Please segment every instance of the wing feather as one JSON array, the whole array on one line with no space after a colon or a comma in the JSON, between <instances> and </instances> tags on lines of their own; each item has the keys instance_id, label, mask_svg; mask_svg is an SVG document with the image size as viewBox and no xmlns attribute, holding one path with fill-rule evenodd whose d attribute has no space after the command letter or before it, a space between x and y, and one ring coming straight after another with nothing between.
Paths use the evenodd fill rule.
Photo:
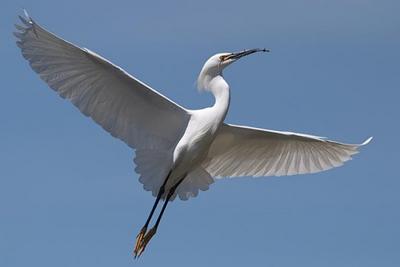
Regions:
<instances>
[{"instance_id":1,"label":"wing feather","mask_svg":"<svg viewBox=\"0 0 400 267\"><path fill-rule=\"evenodd\" d=\"M218 177L253 176L278 176L320 172L326 170L339 166L350 159L352 155L358 153L358 148L363 145L367 144L372 138L367 139L363 144L345 144L332 141L319 137L310 135L287 132L282 132L227 124L223 124L220 128L218 133L210 148L208 156L202 166L213 176Z\"/></svg>"},{"instance_id":2,"label":"wing feather","mask_svg":"<svg viewBox=\"0 0 400 267\"><path fill-rule=\"evenodd\" d=\"M189 117L187 110L173 102L123 70L97 54L87 49L79 47L60 38L43 28L26 15L26 18L20 16L23 25L16 25L17 32L13 33L17 39L17 44L21 51L24 58L28 60L31 67L46 83L62 97L69 100L84 114L90 117L99 124L113 136L119 138L133 148L169 148L175 145L185 130Z\"/></svg>"}]
</instances>

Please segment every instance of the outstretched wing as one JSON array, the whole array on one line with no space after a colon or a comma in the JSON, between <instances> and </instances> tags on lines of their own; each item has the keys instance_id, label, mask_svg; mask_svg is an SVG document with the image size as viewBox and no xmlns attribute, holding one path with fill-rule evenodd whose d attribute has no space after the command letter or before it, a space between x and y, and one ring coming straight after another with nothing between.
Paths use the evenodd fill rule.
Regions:
<instances>
[{"instance_id":1,"label":"outstretched wing","mask_svg":"<svg viewBox=\"0 0 400 267\"><path fill-rule=\"evenodd\" d=\"M326 170L342 165L345 161L350 160L352 155L357 153L359 147L368 143L372 139L370 138L360 145L348 144L344 144L324 139L320 137L296 133L275 131L225 124L223 124L219 130L218 134L212 144L209 151L207 160L203 163L203 167L214 177L258 176L275 176L301 174L318 172Z\"/></svg>"},{"instance_id":2,"label":"outstretched wing","mask_svg":"<svg viewBox=\"0 0 400 267\"><path fill-rule=\"evenodd\" d=\"M33 70L38 73L45 82L62 97L69 100L84 114L89 116L113 136L122 140L132 148L168 148L175 144L183 133L189 119L189 115L186 110L127 73L121 68L89 50L84 48L80 48L56 36L40 26L26 15L26 19L20 16L24 26L16 25L18 31L14 33L18 39L17 44L20 48L24 57L29 63Z\"/></svg>"}]
</instances>

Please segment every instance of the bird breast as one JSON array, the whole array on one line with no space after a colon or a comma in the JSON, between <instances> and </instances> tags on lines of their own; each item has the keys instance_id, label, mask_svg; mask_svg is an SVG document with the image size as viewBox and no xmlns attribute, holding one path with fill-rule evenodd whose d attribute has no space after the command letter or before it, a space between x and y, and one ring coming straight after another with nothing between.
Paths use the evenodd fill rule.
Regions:
<instances>
[{"instance_id":1,"label":"bird breast","mask_svg":"<svg viewBox=\"0 0 400 267\"><path fill-rule=\"evenodd\" d=\"M221 118L216 117L211 107L206 109L198 110L192 112L192 115L184 134L178 143L174 150L173 163L174 169L183 174L183 175L202 162L207 155L210 146L216 134L216 132L221 123Z\"/></svg>"}]
</instances>

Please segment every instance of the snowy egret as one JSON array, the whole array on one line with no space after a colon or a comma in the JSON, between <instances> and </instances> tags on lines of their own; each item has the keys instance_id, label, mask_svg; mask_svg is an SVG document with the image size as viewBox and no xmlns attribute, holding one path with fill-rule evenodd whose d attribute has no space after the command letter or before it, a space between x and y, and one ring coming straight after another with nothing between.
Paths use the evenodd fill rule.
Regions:
<instances>
[{"instance_id":1,"label":"snowy egret","mask_svg":"<svg viewBox=\"0 0 400 267\"><path fill-rule=\"evenodd\" d=\"M144 225L137 236L134 251L135 257L140 256L155 233L168 203L178 196L182 201L197 196L199 190L205 191L217 178L245 176L275 176L313 173L330 169L341 165L355 154L360 146L367 144L371 138L360 144L344 144L311 135L255 128L224 123L230 101L230 89L222 74L225 68L242 57L259 52L267 52L267 49L254 49L233 53L222 53L214 55L205 62L198 78L198 87L213 94L216 100L213 106L198 110L190 110L178 105L104 58L85 48L81 48L54 35L36 23L25 13L25 18L20 16L23 26L16 25L17 44L32 68L46 83L62 97L68 99L84 114L90 117L113 136L120 139L136 151L135 159L136 169L145 190L151 191L156 200ZM160 199L165 200L153 228L148 230L149 224Z\"/></svg>"}]
</instances>

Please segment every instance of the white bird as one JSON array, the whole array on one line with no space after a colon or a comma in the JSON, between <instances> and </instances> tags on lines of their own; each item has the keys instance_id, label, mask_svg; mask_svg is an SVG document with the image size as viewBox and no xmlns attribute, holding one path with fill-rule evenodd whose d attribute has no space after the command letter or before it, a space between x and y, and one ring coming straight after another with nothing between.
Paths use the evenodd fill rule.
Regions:
<instances>
[{"instance_id":1,"label":"white bird","mask_svg":"<svg viewBox=\"0 0 400 267\"><path fill-rule=\"evenodd\" d=\"M140 256L155 233L168 202L173 200L177 194L182 201L197 196L199 190L205 191L218 178L245 176L275 176L314 173L330 169L341 165L355 154L360 146L367 144L371 138L360 144L344 144L311 135L255 128L224 123L230 101L230 88L223 76L223 70L232 63L243 57L267 49L253 49L235 53L219 53L206 60L198 78L198 87L213 94L216 100L213 106L198 110L187 109L173 102L109 61L86 48L81 48L56 36L37 24L25 12L26 18L20 17L23 26L17 25L15 35L23 56L46 83L62 97L69 100L84 114L90 117L113 136L120 139L135 150L136 171L145 190L151 191L156 200L147 220L137 237L134 252L135 257ZM151 218L161 198L165 201L154 227L147 231Z\"/></svg>"}]
</instances>

